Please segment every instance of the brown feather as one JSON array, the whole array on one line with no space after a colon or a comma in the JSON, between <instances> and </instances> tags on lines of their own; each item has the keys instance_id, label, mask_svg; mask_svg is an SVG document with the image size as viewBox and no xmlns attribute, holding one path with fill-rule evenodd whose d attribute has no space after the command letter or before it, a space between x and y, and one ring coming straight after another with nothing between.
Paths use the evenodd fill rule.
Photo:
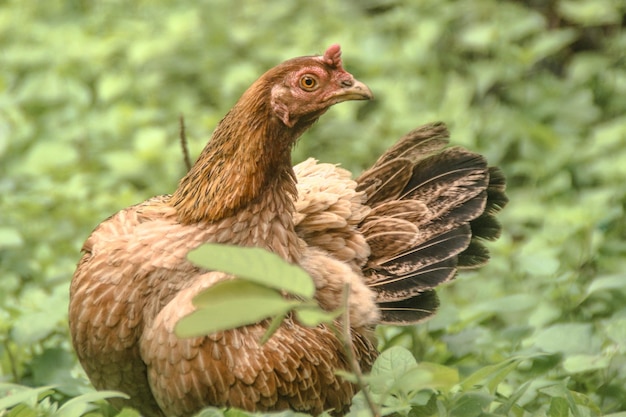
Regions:
<instances>
[{"instance_id":1,"label":"brown feather","mask_svg":"<svg viewBox=\"0 0 626 417\"><path fill-rule=\"evenodd\" d=\"M379 303L379 307L382 315L381 323L385 324L400 325L407 325L417 323L425 320L431 317L436 311L439 306L439 300L434 290L427 290L411 297L403 300Z\"/></svg>"},{"instance_id":2,"label":"brown feather","mask_svg":"<svg viewBox=\"0 0 626 417\"><path fill-rule=\"evenodd\" d=\"M390 253L397 253L403 250L409 249L416 241L418 237L418 227L409 221L399 218L395 218L391 217L385 217L369 218L360 229L362 233L366 236L366 241L370 248L375 253L380 253L386 251Z\"/></svg>"},{"instance_id":3,"label":"brown feather","mask_svg":"<svg viewBox=\"0 0 626 417\"><path fill-rule=\"evenodd\" d=\"M373 167L358 178L359 188L368 194L368 201L374 208L361 224L360 229L370 244L372 253L364 270L368 284L376 293L382 322L400 324L420 321L433 314L437 307L436 294L430 290L440 284L453 279L458 268L474 268L488 262L488 251L478 239L495 239L499 234L500 226L493 216L507 201L504 192L504 177L499 170L489 167L481 156L459 148L444 149L448 139L448 132L443 124L436 123L416 129L405 136L382 156ZM396 167L400 173L393 174L394 180L389 180L392 176L390 167ZM405 176L409 167L410 177Z\"/></svg>"},{"instance_id":4,"label":"brown feather","mask_svg":"<svg viewBox=\"0 0 626 417\"><path fill-rule=\"evenodd\" d=\"M290 151L297 138L332 105L345 100L372 98L368 88L343 69L339 45L332 45L322 57L294 58L268 71L252 85L219 124L199 158L171 196L159 196L123 210L101 223L86 241L70 289L69 323L75 352L96 389L125 391L131 398L110 400L117 407L132 406L148 417L189 416L206 406L237 407L254 412L290 409L317 415L327 410L336 416L346 413L357 388L336 373L351 370L340 339L328 326L305 327L289 316L265 345L258 342L269 326L268 321L194 338L178 339L173 330L179 319L195 310L191 300L204 289L231 277L222 273L201 270L186 259L188 252L206 242L262 247L307 270L316 287L315 299L321 308L332 311L343 306L343 290L349 286L348 309L354 353L364 373L369 371L378 353L370 337L377 322L407 324L428 318L439 306L434 287L453 278L457 269L481 266L489 256L481 241L497 238L500 227L494 216L506 203L504 175L497 169L487 167L483 157L459 148L445 149L449 135L442 122L424 126L405 135L356 180L344 169L310 160L291 168ZM300 83L304 76L316 78L319 88L304 90Z\"/></svg>"},{"instance_id":5,"label":"brown feather","mask_svg":"<svg viewBox=\"0 0 626 417\"><path fill-rule=\"evenodd\" d=\"M401 138L380 157L372 167L374 169L381 165L393 160L400 159L407 159L415 163L442 149L449 141L449 133L444 123L438 122L418 127ZM358 177L357 182L362 183L362 177Z\"/></svg>"},{"instance_id":6,"label":"brown feather","mask_svg":"<svg viewBox=\"0 0 626 417\"><path fill-rule=\"evenodd\" d=\"M376 207L377 204L397 198L404 189L406 184L411 177L411 171L412 167L409 160L401 159L395 159L378 165L362 174L358 181L359 185L358 190L364 192L367 196L367 204L371 207Z\"/></svg>"}]
</instances>

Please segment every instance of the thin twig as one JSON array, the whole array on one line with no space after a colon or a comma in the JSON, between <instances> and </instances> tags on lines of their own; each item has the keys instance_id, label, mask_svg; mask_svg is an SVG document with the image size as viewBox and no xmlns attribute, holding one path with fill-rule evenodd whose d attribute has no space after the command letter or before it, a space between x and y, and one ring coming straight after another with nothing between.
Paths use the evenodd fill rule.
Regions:
<instances>
[{"instance_id":1,"label":"thin twig","mask_svg":"<svg viewBox=\"0 0 626 417\"><path fill-rule=\"evenodd\" d=\"M181 114L179 117L179 136L182 149L184 162L188 172L192 166L189 152L188 147L185 128L184 120L184 116Z\"/></svg>"},{"instance_id":2,"label":"thin twig","mask_svg":"<svg viewBox=\"0 0 626 417\"><path fill-rule=\"evenodd\" d=\"M371 412L373 417L379 417L382 415L366 387L366 385L360 365L355 355L351 332L349 312L349 305L350 283L348 282L344 285L343 302L344 311L340 336L341 341L356 380L356 384L358 388L362 393Z\"/></svg>"}]
</instances>

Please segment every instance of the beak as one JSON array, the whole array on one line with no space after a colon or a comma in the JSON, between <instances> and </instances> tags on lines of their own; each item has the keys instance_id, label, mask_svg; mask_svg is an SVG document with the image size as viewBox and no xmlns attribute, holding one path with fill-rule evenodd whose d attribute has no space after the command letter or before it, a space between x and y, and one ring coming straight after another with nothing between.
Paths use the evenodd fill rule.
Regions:
<instances>
[{"instance_id":1,"label":"beak","mask_svg":"<svg viewBox=\"0 0 626 417\"><path fill-rule=\"evenodd\" d=\"M341 81L340 88L332 96L332 100L336 103L351 100L368 100L373 99L373 95L371 91L368 86L361 82L353 78Z\"/></svg>"}]
</instances>

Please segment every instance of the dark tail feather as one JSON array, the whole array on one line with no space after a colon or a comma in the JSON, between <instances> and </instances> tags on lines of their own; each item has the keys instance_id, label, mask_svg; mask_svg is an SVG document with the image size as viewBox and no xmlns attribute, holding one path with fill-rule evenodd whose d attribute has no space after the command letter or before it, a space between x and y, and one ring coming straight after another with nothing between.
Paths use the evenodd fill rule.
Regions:
<instances>
[{"instance_id":1,"label":"dark tail feather","mask_svg":"<svg viewBox=\"0 0 626 417\"><path fill-rule=\"evenodd\" d=\"M382 155L373 166L372 169L390 161L400 159L406 159L415 163L439 151L449 143L449 133L444 123L439 122L425 125L417 128L408 133L399 140Z\"/></svg>"},{"instance_id":2,"label":"dark tail feather","mask_svg":"<svg viewBox=\"0 0 626 417\"><path fill-rule=\"evenodd\" d=\"M508 198L505 193L506 184L504 175L500 169L496 167L489 167L489 184L487 188L487 199L484 211L480 216L470 222L472 239L467 249L459 255L458 263L458 267L464 269L474 269L484 265L489 261L489 252L482 241L495 241L500 237L501 231L501 225L495 216L500 210L506 206L508 202Z\"/></svg>"},{"instance_id":3,"label":"dark tail feather","mask_svg":"<svg viewBox=\"0 0 626 417\"><path fill-rule=\"evenodd\" d=\"M435 291L431 289L418 294L410 298L398 301L388 302L382 302L378 303L379 308L382 316L381 323L383 324L406 325L425 320L432 316L436 311L439 305L439 301Z\"/></svg>"},{"instance_id":4,"label":"dark tail feather","mask_svg":"<svg viewBox=\"0 0 626 417\"><path fill-rule=\"evenodd\" d=\"M426 290L431 289L453 277L457 267L457 255L467 247L471 238L468 225L464 226L439 235L375 266L372 265L364 271L368 277L368 286L377 293L377 300L388 302L409 298Z\"/></svg>"},{"instance_id":5,"label":"dark tail feather","mask_svg":"<svg viewBox=\"0 0 626 417\"><path fill-rule=\"evenodd\" d=\"M361 224L360 229L370 244L372 253L364 270L368 286L377 293L377 299L384 323L406 324L420 321L435 313L438 303L434 289L437 285L453 279L458 268L475 268L487 262L490 253L480 240L494 240L499 236L500 226L494 216L507 202L504 176L499 169L488 167L484 157L460 148L443 149L447 143L448 133L443 123L436 123L416 129L405 136L382 156L373 167L357 179L359 189L366 192L372 211Z\"/></svg>"},{"instance_id":6,"label":"dark tail feather","mask_svg":"<svg viewBox=\"0 0 626 417\"><path fill-rule=\"evenodd\" d=\"M504 174L500 168L496 167L489 167L489 185L487 190L488 192L488 204L485 211L491 214L495 214L506 206L509 200L505 193L506 189L506 180Z\"/></svg>"}]
</instances>

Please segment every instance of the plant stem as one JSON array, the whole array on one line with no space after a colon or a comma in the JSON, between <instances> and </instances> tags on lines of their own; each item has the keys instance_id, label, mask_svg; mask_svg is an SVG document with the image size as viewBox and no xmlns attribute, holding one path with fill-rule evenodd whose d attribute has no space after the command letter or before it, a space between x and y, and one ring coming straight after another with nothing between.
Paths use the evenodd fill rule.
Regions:
<instances>
[{"instance_id":1,"label":"plant stem","mask_svg":"<svg viewBox=\"0 0 626 417\"><path fill-rule=\"evenodd\" d=\"M187 172L191 169L192 165L189 152L187 140L186 135L184 120L184 116L181 114L179 117L179 136L182 149L184 162L187 170Z\"/></svg>"},{"instance_id":2,"label":"plant stem","mask_svg":"<svg viewBox=\"0 0 626 417\"><path fill-rule=\"evenodd\" d=\"M356 380L356 384L358 388L362 393L371 412L373 417L380 417L381 413L370 394L366 388L366 384L364 380L362 371L359 363L355 356L351 332L349 310L349 305L350 283L345 283L342 302L344 307L343 320L338 336L343 345L346 354L351 368Z\"/></svg>"}]
</instances>

